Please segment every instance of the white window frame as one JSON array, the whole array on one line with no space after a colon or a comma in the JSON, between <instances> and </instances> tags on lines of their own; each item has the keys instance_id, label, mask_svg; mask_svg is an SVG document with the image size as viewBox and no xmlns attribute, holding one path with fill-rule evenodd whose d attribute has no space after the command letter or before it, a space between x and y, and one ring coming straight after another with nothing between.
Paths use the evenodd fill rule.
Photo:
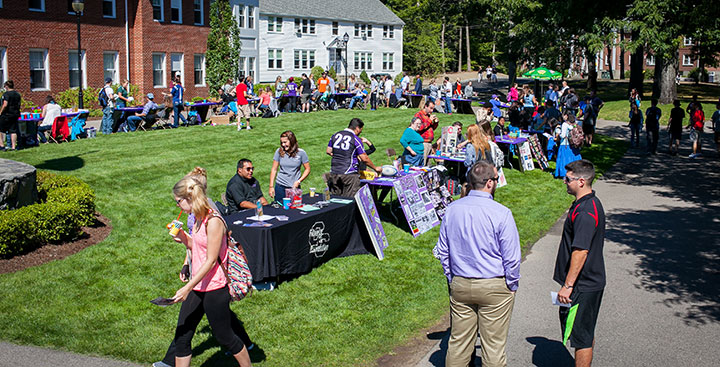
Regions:
<instances>
[{"instance_id":1,"label":"white window frame","mask_svg":"<svg viewBox=\"0 0 720 367\"><path fill-rule=\"evenodd\" d=\"M7 48L3 47L0 47L0 89L4 82L8 80L7 59ZM2 5L2 0L0 0L0 8Z\"/></svg>"},{"instance_id":2,"label":"white window frame","mask_svg":"<svg viewBox=\"0 0 720 367\"><path fill-rule=\"evenodd\" d=\"M239 28L246 28L246 18L245 16L246 12L245 7L243 4L239 4L237 8L237 21Z\"/></svg>"},{"instance_id":3,"label":"white window frame","mask_svg":"<svg viewBox=\"0 0 720 367\"><path fill-rule=\"evenodd\" d=\"M339 35L339 22L335 21L333 21L331 27L331 34L336 36Z\"/></svg>"},{"instance_id":4,"label":"white window frame","mask_svg":"<svg viewBox=\"0 0 720 367\"><path fill-rule=\"evenodd\" d=\"M684 37L684 43L683 41L684 46L690 46L694 45L694 42L692 37Z\"/></svg>"},{"instance_id":5,"label":"white window frame","mask_svg":"<svg viewBox=\"0 0 720 367\"><path fill-rule=\"evenodd\" d=\"M314 19L302 18L296 18L294 23L296 32L299 28L301 34L306 34L316 35L316 23Z\"/></svg>"},{"instance_id":6,"label":"white window frame","mask_svg":"<svg viewBox=\"0 0 720 367\"><path fill-rule=\"evenodd\" d=\"M105 57L109 55L113 57L113 69L111 69L115 75L112 78L114 83L120 83L119 70L119 51L103 51L103 69L104 79L106 78L105 74L109 69L105 69Z\"/></svg>"},{"instance_id":7,"label":"white window frame","mask_svg":"<svg viewBox=\"0 0 720 367\"><path fill-rule=\"evenodd\" d=\"M155 19L154 16L154 6L153 2L156 1L156 0L151 0L151 7L153 10L153 20L159 22L163 22L164 20L164 0L157 0L159 2L160 12L160 19Z\"/></svg>"},{"instance_id":8,"label":"white window frame","mask_svg":"<svg viewBox=\"0 0 720 367\"><path fill-rule=\"evenodd\" d=\"M353 69L358 71L363 70L373 70L372 64L373 62L373 53L370 51L354 51L353 65L354 67Z\"/></svg>"},{"instance_id":9,"label":"white window frame","mask_svg":"<svg viewBox=\"0 0 720 367\"><path fill-rule=\"evenodd\" d=\"M202 0L194 0L193 3L193 10L194 14L193 19L194 25L204 25L204 1ZM199 12L200 14L200 22L195 22L195 15ZM199 5L199 9L197 9L196 5Z\"/></svg>"},{"instance_id":10,"label":"white window frame","mask_svg":"<svg viewBox=\"0 0 720 367\"><path fill-rule=\"evenodd\" d=\"M268 70L283 70L283 49L269 48L268 51ZM278 64L279 61L279 66Z\"/></svg>"},{"instance_id":11,"label":"white window frame","mask_svg":"<svg viewBox=\"0 0 720 367\"><path fill-rule=\"evenodd\" d=\"M655 59L654 55L647 55L646 58L646 65L649 66L655 66Z\"/></svg>"},{"instance_id":12,"label":"white window frame","mask_svg":"<svg viewBox=\"0 0 720 367\"><path fill-rule=\"evenodd\" d=\"M80 83L84 89L87 87L87 82L86 78L87 78L86 55L86 51L81 49L81 58L79 61L79 66L82 68L80 78L81 78ZM77 57L77 49L71 49L68 53L68 61L70 61L70 57ZM68 63L68 72L74 69L70 69L70 65ZM68 78L70 84L70 78L68 74L69 80ZM69 86L72 88L77 88L75 87Z\"/></svg>"},{"instance_id":13,"label":"white window frame","mask_svg":"<svg viewBox=\"0 0 720 367\"><path fill-rule=\"evenodd\" d=\"M206 68L205 55L203 54L194 54L193 63L193 72L194 70L193 77L194 85L197 87L202 87L206 86ZM201 76L201 83L199 84L195 83L197 82L195 74L196 74L198 70L197 68L196 61L199 56L201 61L200 63L201 69L200 68Z\"/></svg>"},{"instance_id":14,"label":"white window frame","mask_svg":"<svg viewBox=\"0 0 720 367\"><path fill-rule=\"evenodd\" d=\"M182 0L171 0L170 3L171 15L170 19L171 23L176 24L182 24L183 20L182 13ZM173 12L174 8L178 10L178 18L177 20L173 20Z\"/></svg>"},{"instance_id":15,"label":"white window frame","mask_svg":"<svg viewBox=\"0 0 720 367\"><path fill-rule=\"evenodd\" d=\"M315 65L316 61L315 56L315 50L307 49L294 49L294 62L293 64L294 70L308 70L312 69Z\"/></svg>"},{"instance_id":16,"label":"white window frame","mask_svg":"<svg viewBox=\"0 0 720 367\"><path fill-rule=\"evenodd\" d=\"M382 67L382 71L394 71L394 53L392 52L384 52L383 55Z\"/></svg>"},{"instance_id":17,"label":"white window frame","mask_svg":"<svg viewBox=\"0 0 720 367\"><path fill-rule=\"evenodd\" d=\"M153 88L162 88L166 87L167 74L166 55L165 53L153 52L152 55L152 60L153 82ZM154 60L157 55L161 58L162 76L159 84L155 84L155 64Z\"/></svg>"},{"instance_id":18,"label":"white window frame","mask_svg":"<svg viewBox=\"0 0 720 367\"><path fill-rule=\"evenodd\" d=\"M28 50L28 56L32 52L42 52L44 61L44 68L45 86L38 88L31 88L31 91L46 91L50 90L50 79L49 66L48 53L48 49L32 48ZM32 72L33 69L28 69Z\"/></svg>"},{"instance_id":19,"label":"white window frame","mask_svg":"<svg viewBox=\"0 0 720 367\"><path fill-rule=\"evenodd\" d=\"M181 76L181 84L185 85L185 79L184 58L184 53L171 53L171 62L170 66L172 79L174 80L175 76L175 71L173 67L173 59L177 56L181 57L180 58L180 68L179 72Z\"/></svg>"},{"instance_id":20,"label":"white window frame","mask_svg":"<svg viewBox=\"0 0 720 367\"><path fill-rule=\"evenodd\" d=\"M246 61L247 57L242 56L238 58L239 69L239 73L243 78L247 76L248 75L247 72Z\"/></svg>"},{"instance_id":21,"label":"white window frame","mask_svg":"<svg viewBox=\"0 0 720 367\"><path fill-rule=\"evenodd\" d=\"M116 0L102 0L103 12L103 17L106 18L116 18L117 14L116 7ZM112 3L112 15L105 15L104 12L104 3L107 1Z\"/></svg>"},{"instance_id":22,"label":"white window frame","mask_svg":"<svg viewBox=\"0 0 720 367\"><path fill-rule=\"evenodd\" d=\"M248 72L248 76L252 76L254 80L255 79L256 73L255 74L256 64L256 58L254 57L248 57L247 60L248 66L247 68Z\"/></svg>"},{"instance_id":23,"label":"white window frame","mask_svg":"<svg viewBox=\"0 0 720 367\"><path fill-rule=\"evenodd\" d=\"M392 25L384 25L383 28L383 39L394 39L394 26Z\"/></svg>"},{"instance_id":24,"label":"white window frame","mask_svg":"<svg viewBox=\"0 0 720 367\"><path fill-rule=\"evenodd\" d=\"M354 38L359 39L363 37L363 36L367 38L372 38L373 31L373 27L372 24L362 23L355 23L354 30Z\"/></svg>"},{"instance_id":25,"label":"white window frame","mask_svg":"<svg viewBox=\"0 0 720 367\"><path fill-rule=\"evenodd\" d=\"M269 16L268 19L268 25L267 32L270 33L283 33L282 26L283 28L283 19L284 18L280 17Z\"/></svg>"},{"instance_id":26,"label":"white window frame","mask_svg":"<svg viewBox=\"0 0 720 367\"><path fill-rule=\"evenodd\" d=\"M683 54L683 66L693 66L694 64L694 63L690 54Z\"/></svg>"},{"instance_id":27,"label":"white window frame","mask_svg":"<svg viewBox=\"0 0 720 367\"><path fill-rule=\"evenodd\" d=\"M28 8L29 11L40 12L45 12L46 7L45 4L45 0L40 0L40 3L41 7L39 8Z\"/></svg>"},{"instance_id":28,"label":"white window frame","mask_svg":"<svg viewBox=\"0 0 720 367\"><path fill-rule=\"evenodd\" d=\"M250 29L255 29L255 7L253 6L247 6L247 28Z\"/></svg>"}]
</instances>

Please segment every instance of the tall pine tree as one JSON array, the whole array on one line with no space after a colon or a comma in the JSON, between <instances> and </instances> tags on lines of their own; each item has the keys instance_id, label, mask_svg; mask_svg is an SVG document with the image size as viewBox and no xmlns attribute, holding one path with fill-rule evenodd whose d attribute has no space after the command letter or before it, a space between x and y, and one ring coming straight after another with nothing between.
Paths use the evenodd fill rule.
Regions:
<instances>
[{"instance_id":1,"label":"tall pine tree","mask_svg":"<svg viewBox=\"0 0 720 367\"><path fill-rule=\"evenodd\" d=\"M235 18L228 0L216 0L211 2L209 18L210 20L210 30L207 41L206 62L206 76L207 82L210 87L210 93L215 95L217 88L221 87L228 79L237 80L239 71L239 56L242 44L239 35L239 27Z\"/></svg>"}]
</instances>

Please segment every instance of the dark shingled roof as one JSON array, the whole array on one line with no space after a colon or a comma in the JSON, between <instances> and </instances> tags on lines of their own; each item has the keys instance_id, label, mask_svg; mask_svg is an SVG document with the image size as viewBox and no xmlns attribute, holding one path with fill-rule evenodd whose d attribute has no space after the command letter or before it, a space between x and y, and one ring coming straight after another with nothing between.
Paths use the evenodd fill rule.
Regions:
<instances>
[{"instance_id":1,"label":"dark shingled roof","mask_svg":"<svg viewBox=\"0 0 720 367\"><path fill-rule=\"evenodd\" d=\"M404 22L379 0L261 0L259 2L260 12L263 14L333 20L358 22L385 25L404 25Z\"/></svg>"}]
</instances>

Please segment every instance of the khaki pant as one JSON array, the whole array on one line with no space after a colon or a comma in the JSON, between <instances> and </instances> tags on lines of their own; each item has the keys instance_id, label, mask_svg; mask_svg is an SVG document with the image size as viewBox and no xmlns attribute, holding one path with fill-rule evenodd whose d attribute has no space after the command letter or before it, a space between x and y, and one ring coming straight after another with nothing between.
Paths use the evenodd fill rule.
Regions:
<instances>
[{"instance_id":1,"label":"khaki pant","mask_svg":"<svg viewBox=\"0 0 720 367\"><path fill-rule=\"evenodd\" d=\"M467 367L473 354L478 331L480 335L482 366L487 367L506 366L506 354L505 350L511 315L514 303L514 294L507 287L504 278L479 279L469 279L455 276L450 284L451 330L446 360L446 367Z\"/></svg>"},{"instance_id":2,"label":"khaki pant","mask_svg":"<svg viewBox=\"0 0 720 367\"><path fill-rule=\"evenodd\" d=\"M430 154L432 150L432 143L424 142L423 145L424 146L423 153L423 166L427 166L428 164L428 158L427 158Z\"/></svg>"}]
</instances>

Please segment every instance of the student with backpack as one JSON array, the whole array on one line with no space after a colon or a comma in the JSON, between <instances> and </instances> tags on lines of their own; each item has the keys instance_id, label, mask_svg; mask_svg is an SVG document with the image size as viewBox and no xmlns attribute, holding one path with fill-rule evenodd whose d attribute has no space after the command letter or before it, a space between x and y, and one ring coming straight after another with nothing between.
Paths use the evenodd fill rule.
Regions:
<instances>
[{"instance_id":1,"label":"student with backpack","mask_svg":"<svg viewBox=\"0 0 720 367\"><path fill-rule=\"evenodd\" d=\"M114 101L116 97L113 89L111 85L113 80L109 77L105 79L105 85L100 91L98 97L98 102L103 109L103 116L100 129L102 133L108 135L112 133L114 107L115 105Z\"/></svg>"},{"instance_id":2,"label":"student with backpack","mask_svg":"<svg viewBox=\"0 0 720 367\"><path fill-rule=\"evenodd\" d=\"M651 106L646 111L646 132L647 150L649 154L657 154L657 147L659 136L659 119L661 118L662 112L657 106L658 100L653 98L651 102Z\"/></svg>"},{"instance_id":3,"label":"student with backpack","mask_svg":"<svg viewBox=\"0 0 720 367\"><path fill-rule=\"evenodd\" d=\"M564 115L565 120L562 125L558 137L560 141L556 161L556 168L554 174L555 178L564 178L566 174L565 166L570 163L581 159L580 150L584 141L584 135L582 131L582 128L577 125L575 117L573 114L568 113Z\"/></svg>"}]
</instances>

